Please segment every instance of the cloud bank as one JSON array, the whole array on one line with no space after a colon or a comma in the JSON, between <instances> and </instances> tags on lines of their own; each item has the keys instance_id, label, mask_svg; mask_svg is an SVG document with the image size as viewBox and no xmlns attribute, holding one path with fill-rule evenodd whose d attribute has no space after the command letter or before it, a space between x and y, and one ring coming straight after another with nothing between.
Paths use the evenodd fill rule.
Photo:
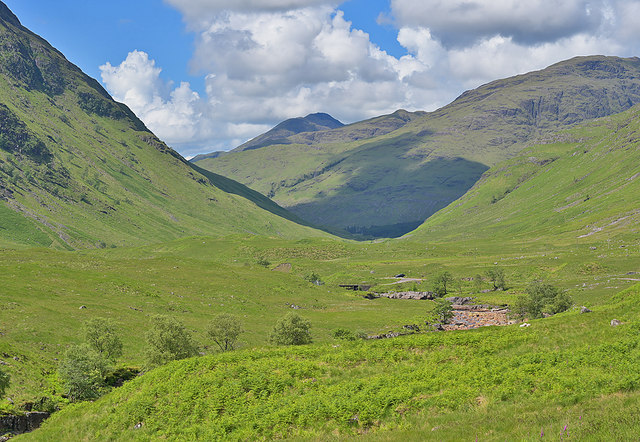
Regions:
<instances>
[{"instance_id":1,"label":"cloud bank","mask_svg":"<svg viewBox=\"0 0 640 442\"><path fill-rule=\"evenodd\" d=\"M117 67L107 63L101 67L103 82L115 98L126 103L159 136L186 155L220 149L229 149L266 130L283 119L320 111L329 113L346 123L402 109L432 110L449 102L466 89L497 79L545 67L552 63L578 55L602 54L632 56L640 30L640 1L533 0L526 2L515 0L391 0L391 17L382 18L397 28L398 41L406 50L406 55L399 58L389 55L372 41L372 36L354 27L344 16L337 2L322 0L164 0L182 13L187 27L198 36L190 67L205 78L205 97L193 91L188 83L173 84L161 81L159 68L148 54L134 50Z\"/></svg>"}]
</instances>

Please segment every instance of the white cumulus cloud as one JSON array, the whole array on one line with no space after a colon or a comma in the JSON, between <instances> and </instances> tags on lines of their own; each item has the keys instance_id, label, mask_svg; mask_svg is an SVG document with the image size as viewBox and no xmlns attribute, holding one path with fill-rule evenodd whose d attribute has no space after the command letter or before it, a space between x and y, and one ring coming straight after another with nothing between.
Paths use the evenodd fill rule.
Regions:
<instances>
[{"instance_id":1,"label":"white cumulus cloud","mask_svg":"<svg viewBox=\"0 0 640 442\"><path fill-rule=\"evenodd\" d=\"M383 21L396 27L398 43L406 50L405 56L393 57L379 47L369 34L353 26L340 9L340 1L322 0L163 0L182 13L187 28L196 35L191 67L193 72L204 76L205 91L200 97L187 82L176 85L161 78L161 70L147 53L133 50L118 66L107 63L101 67L103 82L115 98L126 103L159 136L186 155L220 149L230 149L263 132L284 119L316 112L326 112L345 122L352 122L403 108L410 110L432 110L449 102L463 91L493 80L541 68L576 55L602 54L628 56L634 55L640 31L640 0L423 0L390 0L390 15Z\"/></svg>"}]
</instances>

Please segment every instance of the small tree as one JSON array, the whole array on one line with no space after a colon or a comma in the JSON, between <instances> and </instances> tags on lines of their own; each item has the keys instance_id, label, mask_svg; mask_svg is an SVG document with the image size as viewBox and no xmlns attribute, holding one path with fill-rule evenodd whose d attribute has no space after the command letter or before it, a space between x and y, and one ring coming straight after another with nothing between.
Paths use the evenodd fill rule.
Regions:
<instances>
[{"instance_id":1,"label":"small tree","mask_svg":"<svg viewBox=\"0 0 640 442\"><path fill-rule=\"evenodd\" d=\"M235 316L223 313L216 316L208 325L207 333L212 340L217 344L221 351L227 351L235 349L238 338L243 331L243 330L239 321Z\"/></svg>"},{"instance_id":2,"label":"small tree","mask_svg":"<svg viewBox=\"0 0 640 442\"><path fill-rule=\"evenodd\" d=\"M443 299L435 299L435 306L433 312L436 318L436 320L443 324L446 324L454 317L452 305L450 302Z\"/></svg>"},{"instance_id":3,"label":"small tree","mask_svg":"<svg viewBox=\"0 0 640 442\"><path fill-rule=\"evenodd\" d=\"M67 393L71 400L76 401L94 399L100 396L100 391L104 386L104 380L111 368L109 363L102 355L86 344L72 346L68 348L58 368L58 372L67 390Z\"/></svg>"},{"instance_id":4,"label":"small tree","mask_svg":"<svg viewBox=\"0 0 640 442\"><path fill-rule=\"evenodd\" d=\"M448 287L453 281L453 277L451 273L447 271L445 271L436 276L434 283L434 290L439 296L443 296L447 295L448 291Z\"/></svg>"},{"instance_id":5,"label":"small tree","mask_svg":"<svg viewBox=\"0 0 640 442\"><path fill-rule=\"evenodd\" d=\"M9 386L10 382L10 376L6 373L4 371L0 370L0 398L1 398L5 395L6 390Z\"/></svg>"},{"instance_id":6,"label":"small tree","mask_svg":"<svg viewBox=\"0 0 640 442\"><path fill-rule=\"evenodd\" d=\"M473 283L475 293L481 293L483 285L483 279L482 275L478 274L474 276L474 285Z\"/></svg>"},{"instance_id":7,"label":"small tree","mask_svg":"<svg viewBox=\"0 0 640 442\"><path fill-rule=\"evenodd\" d=\"M198 349L189 332L182 323L175 318L163 315L153 316L151 329L146 334L147 347L145 353L145 359L148 368L164 364L173 360L178 360L198 355Z\"/></svg>"},{"instance_id":8,"label":"small tree","mask_svg":"<svg viewBox=\"0 0 640 442\"><path fill-rule=\"evenodd\" d=\"M568 310L572 304L572 299L567 293L561 292L558 288L547 283L539 282L533 282L526 290L526 294L519 297L516 302L514 310L522 317L527 315L533 318L539 318L543 316L543 313L554 314Z\"/></svg>"},{"instance_id":9,"label":"small tree","mask_svg":"<svg viewBox=\"0 0 640 442\"><path fill-rule=\"evenodd\" d=\"M277 321L270 335L270 342L279 345L299 345L311 343L312 339L310 333L310 329L311 325L309 321L302 318L297 314L293 312L290 312L282 318Z\"/></svg>"},{"instance_id":10,"label":"small tree","mask_svg":"<svg viewBox=\"0 0 640 442\"><path fill-rule=\"evenodd\" d=\"M123 345L119 337L116 333L116 327L112 320L103 318L93 318L84 323L85 341L96 351L108 359L113 361L122 354Z\"/></svg>"},{"instance_id":11,"label":"small tree","mask_svg":"<svg viewBox=\"0 0 640 442\"><path fill-rule=\"evenodd\" d=\"M504 270L499 267L494 267L494 268L487 270L485 273L493 285L493 290L495 291L499 289L504 290L505 288L505 283Z\"/></svg>"}]
</instances>

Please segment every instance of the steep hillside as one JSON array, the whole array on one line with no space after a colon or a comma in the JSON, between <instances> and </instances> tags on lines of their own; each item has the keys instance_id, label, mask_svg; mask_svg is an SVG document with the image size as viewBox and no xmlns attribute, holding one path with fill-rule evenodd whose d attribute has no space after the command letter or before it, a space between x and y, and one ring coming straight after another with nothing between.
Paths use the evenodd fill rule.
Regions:
<instances>
[{"instance_id":1,"label":"steep hillside","mask_svg":"<svg viewBox=\"0 0 640 442\"><path fill-rule=\"evenodd\" d=\"M291 236L322 234L281 218L298 219L239 184L230 193L220 188L229 187L228 180L216 175L202 175L178 154L156 138L126 106L115 102L97 82L84 74L44 40L26 29L4 4L0 5L0 246L20 244L77 248L135 244L169 239L194 234L223 234L245 232Z\"/></svg>"},{"instance_id":2,"label":"steep hillside","mask_svg":"<svg viewBox=\"0 0 640 442\"><path fill-rule=\"evenodd\" d=\"M477 241L518 238L529 241L533 238L562 238L570 242L595 239L600 240L620 234L636 242L640 217L640 107L636 106L626 112L597 120L547 138L539 144L524 150L516 157L499 164L485 173L475 186L461 198L432 217L408 237L448 240L472 238Z\"/></svg>"},{"instance_id":3,"label":"steep hillside","mask_svg":"<svg viewBox=\"0 0 640 442\"><path fill-rule=\"evenodd\" d=\"M390 115L328 131L303 133L287 138L285 143L248 151L233 152L218 158L199 161L200 166L237 180L273 198L276 202L313 223L347 228L351 231L384 236L405 233L465 193L489 167L513 156L537 138L579 122L624 111L640 101L640 59L592 56L574 58L539 71L493 82L463 94L451 104L431 113L411 113L400 111Z\"/></svg>"}]
</instances>

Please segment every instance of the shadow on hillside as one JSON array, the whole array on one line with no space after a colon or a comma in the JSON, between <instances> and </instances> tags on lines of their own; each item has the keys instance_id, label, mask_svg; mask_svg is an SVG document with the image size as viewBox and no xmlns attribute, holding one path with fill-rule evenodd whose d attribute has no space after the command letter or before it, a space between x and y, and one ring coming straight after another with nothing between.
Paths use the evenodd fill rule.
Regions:
<instances>
[{"instance_id":1,"label":"shadow on hillside","mask_svg":"<svg viewBox=\"0 0 640 442\"><path fill-rule=\"evenodd\" d=\"M401 236L415 229L429 217L466 193L489 167L483 164L461 158L438 158L419 160L408 166L404 156L408 148L397 142L365 149L351 156L330 173L346 174L350 176L343 185L329 196L323 196L312 202L289 207L289 211L315 224L346 230L355 235L362 235L362 239ZM320 176L314 180L324 179Z\"/></svg>"}]
</instances>

